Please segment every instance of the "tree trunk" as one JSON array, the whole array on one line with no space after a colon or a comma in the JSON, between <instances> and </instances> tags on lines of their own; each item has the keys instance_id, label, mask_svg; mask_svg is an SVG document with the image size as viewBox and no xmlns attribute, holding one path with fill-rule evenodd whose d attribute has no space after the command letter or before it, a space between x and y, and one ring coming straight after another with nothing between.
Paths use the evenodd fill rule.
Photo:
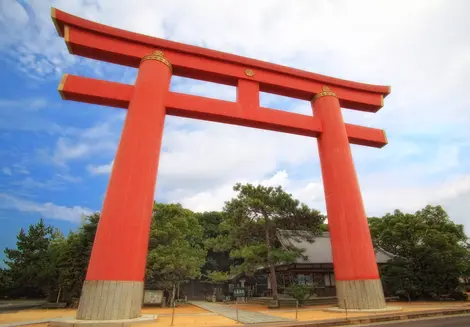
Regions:
<instances>
[{"instance_id":1,"label":"tree trunk","mask_svg":"<svg viewBox=\"0 0 470 327\"><path fill-rule=\"evenodd\" d=\"M265 221L265 229L266 241L267 253L268 259L267 257L270 272L271 286L273 299L276 300L278 299L277 278L276 277L275 266L274 264L270 262L269 257L271 249L270 238L268 219L267 215L264 215Z\"/></svg>"},{"instance_id":2,"label":"tree trunk","mask_svg":"<svg viewBox=\"0 0 470 327\"><path fill-rule=\"evenodd\" d=\"M174 307L175 303L175 302L176 286L174 282L173 284L172 293L170 305L173 307Z\"/></svg>"},{"instance_id":3,"label":"tree trunk","mask_svg":"<svg viewBox=\"0 0 470 327\"><path fill-rule=\"evenodd\" d=\"M59 303L61 292L61 286L59 286L58 295L57 296L56 303Z\"/></svg>"},{"instance_id":4,"label":"tree trunk","mask_svg":"<svg viewBox=\"0 0 470 327\"><path fill-rule=\"evenodd\" d=\"M272 295L274 300L276 300L278 299L277 280L276 275L275 268L274 264L269 264L270 274L271 281Z\"/></svg>"}]
</instances>

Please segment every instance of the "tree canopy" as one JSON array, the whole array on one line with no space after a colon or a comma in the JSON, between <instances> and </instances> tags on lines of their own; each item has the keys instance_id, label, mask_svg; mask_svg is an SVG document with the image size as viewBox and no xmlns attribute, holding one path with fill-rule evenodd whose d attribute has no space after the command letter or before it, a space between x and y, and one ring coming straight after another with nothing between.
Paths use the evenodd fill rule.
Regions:
<instances>
[{"instance_id":1,"label":"tree canopy","mask_svg":"<svg viewBox=\"0 0 470 327\"><path fill-rule=\"evenodd\" d=\"M226 202L222 211L195 213L177 204L167 204L155 203L151 221L146 273L146 288L172 290L173 298L176 290L182 282L195 279L201 279L214 284L221 284L239 273L252 274L260 269L269 271L273 296L277 297L277 284L275 266L292 262L303 255L302 250L281 244L278 234L287 230L290 236L312 242L317 234L328 231L324 216L319 212L301 203L280 187L256 186L249 184L235 184L234 189L237 193L234 198ZM393 259L381 267L381 276L385 292L389 295L399 295L409 299L451 297L455 299L464 299L466 294L461 291L461 279L470 277L470 246L462 225L454 224L441 206L427 206L413 214L397 210L380 218L372 217L369 221L374 246L379 247L393 255ZM0 269L0 295L38 297L46 297L76 305L79 298L100 216L96 212L86 218L76 231L70 232L65 236L52 226L47 226L42 219L18 233L16 249L5 248L7 269ZM292 285L286 291L299 298L307 297L310 291Z\"/></svg>"},{"instance_id":2,"label":"tree canopy","mask_svg":"<svg viewBox=\"0 0 470 327\"><path fill-rule=\"evenodd\" d=\"M198 279L201 275L201 268L205 262L206 254L203 244L203 237L204 231L194 213L178 204L155 204L151 224L149 247L147 262L146 283L148 287L162 289L174 289L181 282L190 279Z\"/></svg>"},{"instance_id":3,"label":"tree canopy","mask_svg":"<svg viewBox=\"0 0 470 327\"><path fill-rule=\"evenodd\" d=\"M57 292L61 291L61 300L77 305L80 296L83 283L85 279L88 264L91 254L92 247L100 216L97 212L86 217L77 231L69 233L68 237L55 245L55 250L58 255L56 256L57 260L56 264L59 269L59 277L57 283Z\"/></svg>"},{"instance_id":4,"label":"tree canopy","mask_svg":"<svg viewBox=\"0 0 470 327\"><path fill-rule=\"evenodd\" d=\"M275 268L275 264L292 262L301 255L302 250L281 245L277 237L277 231L281 229L286 230L291 230L297 237L313 241L309 235L314 235L321 232L320 227L324 220L324 216L319 211L311 209L294 198L280 187L256 186L249 184L236 184L233 189L238 192L235 198L227 201L223 210L225 218L220 224L220 235L208 241L215 251L230 251L230 256L235 260L231 271L235 273L239 272L252 273L257 269L263 267L268 267L270 271L271 285L273 297L277 299L277 284ZM311 234L295 233L300 230L313 232Z\"/></svg>"},{"instance_id":5,"label":"tree canopy","mask_svg":"<svg viewBox=\"0 0 470 327\"><path fill-rule=\"evenodd\" d=\"M55 241L60 240L62 236L59 231L50 226L46 226L42 218L38 223L29 226L27 231L21 229L17 236L16 250L7 248L4 250L6 257L5 263L8 267L8 278L4 272L3 274L11 283L11 288L18 296L30 294L38 296L43 296L49 293L53 285L58 273L55 263L55 253L51 250Z\"/></svg>"},{"instance_id":6,"label":"tree canopy","mask_svg":"<svg viewBox=\"0 0 470 327\"><path fill-rule=\"evenodd\" d=\"M470 254L468 246L468 239L464 232L463 225L454 224L441 206L428 206L414 214L409 214L396 210L391 214L387 214L381 218L370 218L369 222L374 244L396 256L381 271L382 280L386 291L401 295L409 299L436 297L444 295L461 294L458 290L460 278L470 275Z\"/></svg>"}]
</instances>

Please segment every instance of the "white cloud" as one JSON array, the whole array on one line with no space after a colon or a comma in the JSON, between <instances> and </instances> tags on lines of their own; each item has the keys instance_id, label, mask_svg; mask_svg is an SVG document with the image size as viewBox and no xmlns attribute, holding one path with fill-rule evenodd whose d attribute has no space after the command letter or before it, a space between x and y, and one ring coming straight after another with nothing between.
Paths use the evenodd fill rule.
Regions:
<instances>
[{"instance_id":1,"label":"white cloud","mask_svg":"<svg viewBox=\"0 0 470 327\"><path fill-rule=\"evenodd\" d=\"M87 154L91 151L90 145L82 143L74 144L70 141L64 138L59 138L57 142L56 148L52 159L56 164L63 165L67 161L71 159L80 158Z\"/></svg>"},{"instance_id":2,"label":"white cloud","mask_svg":"<svg viewBox=\"0 0 470 327\"><path fill-rule=\"evenodd\" d=\"M91 165L91 164L87 166L87 170L93 175L108 174L110 174L113 164L113 160L111 163L102 165Z\"/></svg>"},{"instance_id":3,"label":"white cloud","mask_svg":"<svg viewBox=\"0 0 470 327\"><path fill-rule=\"evenodd\" d=\"M82 178L78 176L74 176L67 174L60 174L58 173L53 176L49 178L35 178L32 176L25 174L22 175L28 175L25 177L17 176L17 178L9 184L9 187L14 187L20 191L25 192L41 190L55 191L60 190L64 190L71 183L77 183L82 181Z\"/></svg>"},{"instance_id":4,"label":"white cloud","mask_svg":"<svg viewBox=\"0 0 470 327\"><path fill-rule=\"evenodd\" d=\"M30 173L30 171L22 164L18 163L14 163L13 165L12 163L12 168L14 169L15 173L23 175L29 175Z\"/></svg>"},{"instance_id":5,"label":"white cloud","mask_svg":"<svg viewBox=\"0 0 470 327\"><path fill-rule=\"evenodd\" d=\"M5 175L7 175L11 176L12 175L12 171L11 170L9 167L4 167L3 166L2 171Z\"/></svg>"},{"instance_id":6,"label":"white cloud","mask_svg":"<svg viewBox=\"0 0 470 327\"><path fill-rule=\"evenodd\" d=\"M468 213L470 210L470 202L467 200L470 193L470 173L447 180L443 180L427 185L423 185L384 187L379 183L374 187L368 188L364 188L363 195L367 213L372 216L380 216L387 212L392 212L395 208L405 212L414 212L424 207L429 204L434 205L442 205L454 222L464 225L467 235L470 235L470 220Z\"/></svg>"},{"instance_id":7,"label":"white cloud","mask_svg":"<svg viewBox=\"0 0 470 327\"><path fill-rule=\"evenodd\" d=\"M57 177L64 182L71 183L77 183L82 181L82 178L78 176L74 176L66 174L56 174L56 178Z\"/></svg>"},{"instance_id":8,"label":"white cloud","mask_svg":"<svg viewBox=\"0 0 470 327\"><path fill-rule=\"evenodd\" d=\"M28 21L28 16L21 5L17 2L13 0L6 0L1 2L0 7L0 12L4 13L0 18L1 23L9 23L13 22L24 28Z\"/></svg>"},{"instance_id":9,"label":"white cloud","mask_svg":"<svg viewBox=\"0 0 470 327\"><path fill-rule=\"evenodd\" d=\"M159 182L165 187L193 189L194 190L203 185L214 186L238 179L259 179L276 170L277 166L295 167L302 164L313 162L318 162L315 140L311 138L265 131L207 122L199 122L190 128L169 128L165 130L163 141L163 151L160 157ZM181 118L169 117L168 124Z\"/></svg>"},{"instance_id":10,"label":"white cloud","mask_svg":"<svg viewBox=\"0 0 470 327\"><path fill-rule=\"evenodd\" d=\"M438 205L466 193L470 192L470 174L446 181L433 183L431 185L408 187L399 187L383 188L378 185L365 190L363 196L369 211L377 214L384 211L392 211L397 208L404 211L415 211L422 208L428 204ZM470 210L470 203L461 203L465 206ZM399 208L397 205L399 202Z\"/></svg>"},{"instance_id":11,"label":"white cloud","mask_svg":"<svg viewBox=\"0 0 470 327\"><path fill-rule=\"evenodd\" d=\"M0 108L12 109L16 109L20 108L24 110L35 110L44 108L49 105L46 99L42 97L36 97L38 98L21 99L17 99L13 100L9 99L0 99Z\"/></svg>"},{"instance_id":12,"label":"white cloud","mask_svg":"<svg viewBox=\"0 0 470 327\"><path fill-rule=\"evenodd\" d=\"M64 135L70 133L72 129L69 127L65 127L44 117L46 110L52 108L57 107L57 104L52 103L43 97L17 98L8 97L10 98L0 98L0 131L15 131L38 132L42 132L50 134L59 134Z\"/></svg>"},{"instance_id":13,"label":"white cloud","mask_svg":"<svg viewBox=\"0 0 470 327\"><path fill-rule=\"evenodd\" d=\"M470 202L466 201L470 192L470 174L452 180L433 184L428 186L402 187L386 188L380 184L367 188L362 192L367 216L381 216L387 212L399 209L405 212L414 212L423 208L427 205L442 205L455 222L466 226L466 230L470 235L470 219L468 215L470 208ZM325 213L326 210L322 183L321 179L303 180L299 181L290 179L286 171L278 171L270 178L263 180L246 180L236 181L209 189L205 189L195 194L181 189L169 194L168 201L177 202L196 211L220 210L225 202L236 195L232 188L236 182L249 183L271 186L281 185L284 189L302 202Z\"/></svg>"},{"instance_id":14,"label":"white cloud","mask_svg":"<svg viewBox=\"0 0 470 327\"><path fill-rule=\"evenodd\" d=\"M233 187L236 182L245 183L250 182L253 184L260 184L266 186L281 186L286 187L290 182L288 179L288 175L286 171L279 171L270 178L263 180L259 180L245 181L247 180L236 181L219 186L210 191L204 191L185 196L180 190L180 192L176 191L174 194L170 194L170 201L172 196L176 197L174 202L179 202L184 206L196 211L203 211L220 210L223 206L225 201L229 200L237 194L233 191Z\"/></svg>"},{"instance_id":15,"label":"white cloud","mask_svg":"<svg viewBox=\"0 0 470 327\"><path fill-rule=\"evenodd\" d=\"M35 190L39 189L54 190L58 190L63 189L63 185L62 183L58 183L57 180L53 179L37 180L30 176L28 176L22 179L17 179L10 184L13 186L19 187L22 190Z\"/></svg>"},{"instance_id":16,"label":"white cloud","mask_svg":"<svg viewBox=\"0 0 470 327\"><path fill-rule=\"evenodd\" d=\"M2 193L0 193L0 208L5 209L14 209L22 212L37 213L46 218L63 220L75 222L80 222L83 215L88 215L92 213L90 209L79 206L73 206L71 207L56 205L52 203L39 203L22 199Z\"/></svg>"},{"instance_id":17,"label":"white cloud","mask_svg":"<svg viewBox=\"0 0 470 327\"><path fill-rule=\"evenodd\" d=\"M226 85L200 81L192 79L178 77L178 76L172 77L171 90L173 92L183 93L200 96L214 98L222 100L231 101L236 101L236 88L232 86L228 86Z\"/></svg>"},{"instance_id":18,"label":"white cloud","mask_svg":"<svg viewBox=\"0 0 470 327\"><path fill-rule=\"evenodd\" d=\"M45 161L49 161L59 166L66 166L69 161L76 160L83 160L92 157L101 157L105 155L114 155L122 128L123 120L125 116L124 111L122 114L114 115L104 122L96 124L88 128L78 130L65 136L59 137L51 154L47 151L42 153Z\"/></svg>"}]
</instances>

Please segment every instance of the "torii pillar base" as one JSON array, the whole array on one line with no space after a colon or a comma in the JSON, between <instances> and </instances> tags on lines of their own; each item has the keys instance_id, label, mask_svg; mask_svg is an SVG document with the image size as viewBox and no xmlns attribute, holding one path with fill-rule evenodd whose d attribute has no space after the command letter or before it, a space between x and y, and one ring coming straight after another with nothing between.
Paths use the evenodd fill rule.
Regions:
<instances>
[{"instance_id":1,"label":"torii pillar base","mask_svg":"<svg viewBox=\"0 0 470 327\"><path fill-rule=\"evenodd\" d=\"M62 318L56 318L49 321L49 326L52 327L109 327L129 327L132 325L143 323L149 324L155 322L158 316L152 315L143 315L139 317L132 319L106 320L81 320L74 318L70 317Z\"/></svg>"},{"instance_id":2,"label":"torii pillar base","mask_svg":"<svg viewBox=\"0 0 470 327\"><path fill-rule=\"evenodd\" d=\"M131 281L116 281L94 280L89 280L84 282L80 301L80 305L77 314L77 318L82 319L132 319L140 317L143 295L143 282Z\"/></svg>"},{"instance_id":3,"label":"torii pillar base","mask_svg":"<svg viewBox=\"0 0 470 327\"><path fill-rule=\"evenodd\" d=\"M338 305L340 309L356 309L360 310L375 309L384 309L386 308L381 279L370 279L368 280L340 280L336 281L336 289L338 301Z\"/></svg>"}]
</instances>

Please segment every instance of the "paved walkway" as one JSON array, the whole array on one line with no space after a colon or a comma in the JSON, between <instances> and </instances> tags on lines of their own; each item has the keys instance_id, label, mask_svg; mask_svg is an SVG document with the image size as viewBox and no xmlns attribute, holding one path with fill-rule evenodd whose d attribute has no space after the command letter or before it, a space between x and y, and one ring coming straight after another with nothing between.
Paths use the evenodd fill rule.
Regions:
<instances>
[{"instance_id":1,"label":"paved walkway","mask_svg":"<svg viewBox=\"0 0 470 327\"><path fill-rule=\"evenodd\" d=\"M13 327L25 325L31 325L45 323L43 324L49 323L52 318L47 318L49 319L41 319L28 321L16 322L8 323L4 324L0 324L0 327Z\"/></svg>"},{"instance_id":2,"label":"paved walkway","mask_svg":"<svg viewBox=\"0 0 470 327\"><path fill-rule=\"evenodd\" d=\"M240 309L238 309L238 321L244 323L255 323L278 322L284 322L291 321L293 320L281 317L272 316L258 312L252 312ZM200 301L190 301L190 303L201 308L225 317L235 320L237 320L237 309L232 307L228 305L210 302Z\"/></svg>"}]
</instances>

